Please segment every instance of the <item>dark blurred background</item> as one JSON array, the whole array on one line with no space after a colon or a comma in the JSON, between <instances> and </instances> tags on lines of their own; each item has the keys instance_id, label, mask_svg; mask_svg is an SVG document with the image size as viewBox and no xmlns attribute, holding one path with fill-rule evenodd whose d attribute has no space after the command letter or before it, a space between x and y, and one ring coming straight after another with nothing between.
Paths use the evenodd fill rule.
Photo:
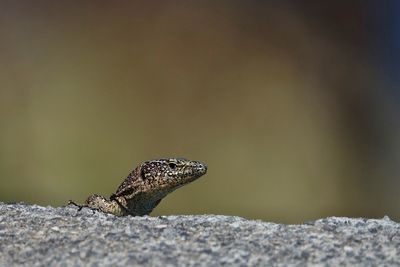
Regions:
<instances>
[{"instance_id":1,"label":"dark blurred background","mask_svg":"<svg viewBox=\"0 0 400 267\"><path fill-rule=\"evenodd\" d=\"M23 202L55 206L64 205L70 198L82 203L89 194L98 193L109 196L132 169L142 161L161 157L180 156L204 162L210 167L206 176L168 196L154 211L152 215L187 214L225 214L285 223L297 223L326 216L381 217L386 214L396 221L400 219L400 181L398 176L400 159L399 87L400 37L400 1L256 1L1 1L0 10L0 202Z\"/></svg>"}]
</instances>

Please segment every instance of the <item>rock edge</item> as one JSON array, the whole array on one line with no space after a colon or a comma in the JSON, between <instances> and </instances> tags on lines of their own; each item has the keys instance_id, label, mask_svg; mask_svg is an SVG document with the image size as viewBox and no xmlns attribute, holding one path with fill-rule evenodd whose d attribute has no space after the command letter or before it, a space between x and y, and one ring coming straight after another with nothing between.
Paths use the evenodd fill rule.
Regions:
<instances>
[{"instance_id":1,"label":"rock edge","mask_svg":"<svg viewBox=\"0 0 400 267\"><path fill-rule=\"evenodd\" d=\"M331 217L297 225L278 224L256 220L248 220L239 217L215 215L194 215L150 217L117 217L85 209L79 211L73 206L55 208L21 204L5 204L0 202L0 266L18 265L41 266L89 266L93 265L106 266L140 265L163 266L216 266L223 265L246 266L252 265L273 266L400 266L400 224L393 221L386 216L382 219L371 219Z\"/></svg>"}]
</instances>

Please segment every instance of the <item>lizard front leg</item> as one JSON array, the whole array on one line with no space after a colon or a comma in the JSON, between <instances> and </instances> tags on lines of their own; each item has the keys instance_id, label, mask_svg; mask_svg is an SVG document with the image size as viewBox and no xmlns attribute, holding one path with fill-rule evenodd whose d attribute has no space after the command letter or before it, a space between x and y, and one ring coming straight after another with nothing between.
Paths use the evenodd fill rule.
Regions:
<instances>
[{"instance_id":1,"label":"lizard front leg","mask_svg":"<svg viewBox=\"0 0 400 267\"><path fill-rule=\"evenodd\" d=\"M126 208L116 201L114 200L109 200L102 196L95 194L88 197L83 205L80 205L72 201L69 201L68 204L71 204L76 206L81 210L84 206L93 210L100 211L118 216L123 216L127 215L127 211Z\"/></svg>"}]
</instances>

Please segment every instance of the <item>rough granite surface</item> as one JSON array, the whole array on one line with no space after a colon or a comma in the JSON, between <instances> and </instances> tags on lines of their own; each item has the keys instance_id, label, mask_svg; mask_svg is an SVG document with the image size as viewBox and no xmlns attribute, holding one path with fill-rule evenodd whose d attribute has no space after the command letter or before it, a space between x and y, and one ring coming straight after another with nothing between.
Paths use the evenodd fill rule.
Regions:
<instances>
[{"instance_id":1,"label":"rough granite surface","mask_svg":"<svg viewBox=\"0 0 400 267\"><path fill-rule=\"evenodd\" d=\"M0 202L0 266L123 266L127 265L156 266L218 266L222 265L235 266L400 266L400 225L386 217L382 219L357 219L332 217L297 225L285 225L261 221L247 220L239 217L208 215L196 216L130 217L117 217L84 209L79 213L75 207L62 207L58 208L19 204L5 204Z\"/></svg>"}]
</instances>

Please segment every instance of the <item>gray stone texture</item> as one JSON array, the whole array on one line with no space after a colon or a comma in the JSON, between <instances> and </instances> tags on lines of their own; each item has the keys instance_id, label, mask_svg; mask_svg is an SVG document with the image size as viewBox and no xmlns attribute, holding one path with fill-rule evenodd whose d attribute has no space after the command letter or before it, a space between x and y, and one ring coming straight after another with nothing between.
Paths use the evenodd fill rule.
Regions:
<instances>
[{"instance_id":1,"label":"gray stone texture","mask_svg":"<svg viewBox=\"0 0 400 267\"><path fill-rule=\"evenodd\" d=\"M0 266L123 266L130 265L153 266L218 266L222 265L233 266L400 266L400 224L392 221L387 217L380 219L357 219L332 217L297 225L286 225L260 221L248 220L238 217L213 215L145 217L117 217L85 209L78 211L75 206L57 208L32 205L0 203Z\"/></svg>"}]
</instances>

